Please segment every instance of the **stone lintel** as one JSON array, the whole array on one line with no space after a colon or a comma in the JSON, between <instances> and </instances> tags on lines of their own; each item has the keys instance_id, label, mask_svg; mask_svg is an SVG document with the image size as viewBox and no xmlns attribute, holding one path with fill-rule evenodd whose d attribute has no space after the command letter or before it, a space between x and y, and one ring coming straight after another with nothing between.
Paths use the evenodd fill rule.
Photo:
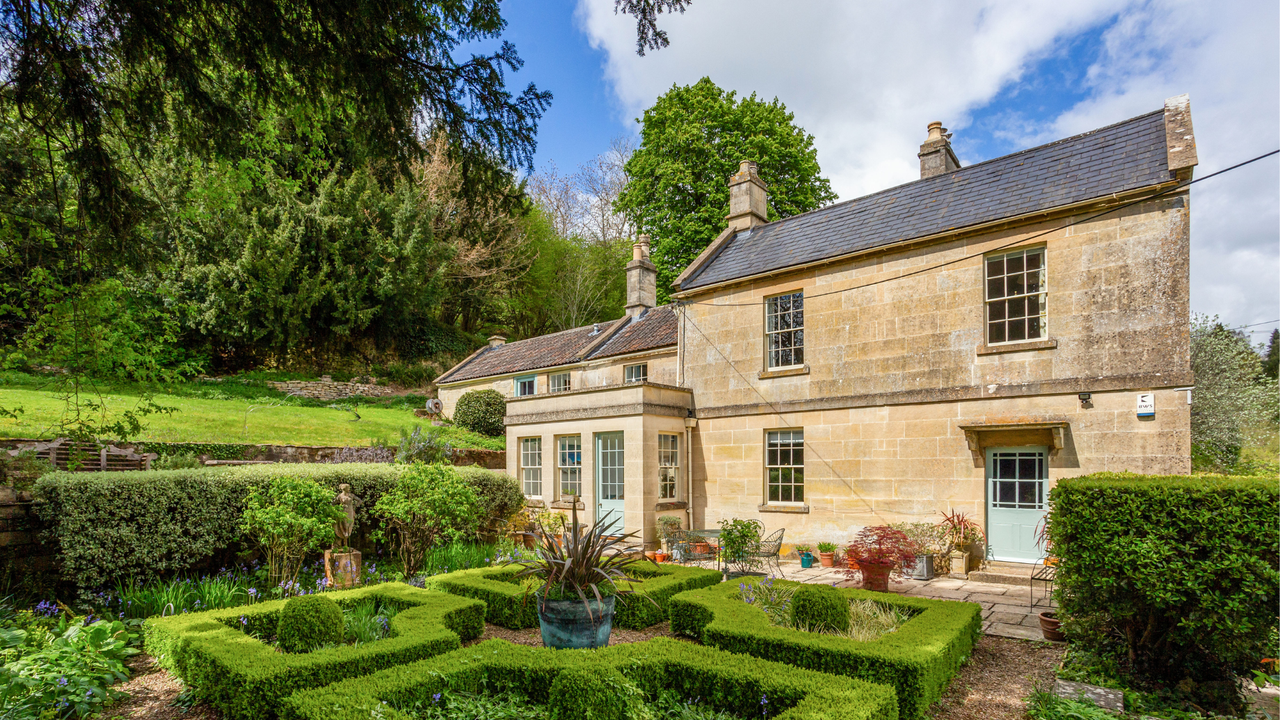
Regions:
<instances>
[{"instance_id":1,"label":"stone lintel","mask_svg":"<svg viewBox=\"0 0 1280 720\"><path fill-rule=\"evenodd\" d=\"M1031 431L1042 431L1049 447L1050 456L1054 455L1065 446L1066 434L1070 424L1064 419L1047 419L1012 420L1005 422L991 422L966 424L957 426L964 432L970 450L977 457L981 456L984 446L991 446L997 443L982 443L982 435L1001 433L1025 433Z\"/></svg>"}]
</instances>

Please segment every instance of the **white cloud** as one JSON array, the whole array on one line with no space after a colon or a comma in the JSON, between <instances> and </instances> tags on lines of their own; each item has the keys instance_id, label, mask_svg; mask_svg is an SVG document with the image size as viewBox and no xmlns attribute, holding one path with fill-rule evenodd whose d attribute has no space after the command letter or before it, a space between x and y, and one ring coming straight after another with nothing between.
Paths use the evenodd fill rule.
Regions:
<instances>
[{"instance_id":1,"label":"white cloud","mask_svg":"<svg viewBox=\"0 0 1280 720\"><path fill-rule=\"evenodd\" d=\"M997 0L981 3L916 3L772 0L696 0L684 15L663 16L660 24L670 32L671 46L641 58L634 53L634 21L613 13L613 0L580 0L577 19L593 45L606 51L605 71L627 126L673 84L689 84L706 75L724 88L781 99L796 116L797 123L815 136L821 166L841 198L855 197L919 177L916 153L928 121L941 120L961 138L973 115L1002 93L1017 88L1037 61L1060 50L1061 41L1108 22L1102 54L1087 76L1089 98L1047 123L1016 112L995 116L1001 127L987 128L995 137L1017 138L1026 146L1097 127L1161 107L1164 98L1190 92L1202 174L1277 146L1280 111L1276 3L1263 0L1236 3L1075 1L1055 4ZM1193 192L1193 308L1242 324L1280 318L1276 160L1266 165L1198 185ZM966 157L960 142L962 163L986 159Z\"/></svg>"}]
</instances>

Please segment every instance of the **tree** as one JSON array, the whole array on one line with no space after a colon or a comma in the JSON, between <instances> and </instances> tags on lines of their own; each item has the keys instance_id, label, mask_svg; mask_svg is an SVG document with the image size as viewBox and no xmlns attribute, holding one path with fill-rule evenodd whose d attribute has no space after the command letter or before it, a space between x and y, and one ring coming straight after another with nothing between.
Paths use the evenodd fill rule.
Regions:
<instances>
[{"instance_id":1,"label":"tree","mask_svg":"<svg viewBox=\"0 0 1280 720\"><path fill-rule=\"evenodd\" d=\"M640 146L625 165L628 181L614 209L633 218L638 230L651 236L653 261L657 267L659 296L664 301L675 278L724 229L729 200L727 181L743 159L758 162L759 174L769 188L769 216L770 222L820 207L836 199L828 180L821 176L812 137L793 123L794 117L778 99L767 102L754 95L740 99L716 86L708 77L689 87L674 86L644 113Z\"/></svg>"},{"instance_id":2,"label":"tree","mask_svg":"<svg viewBox=\"0 0 1280 720\"><path fill-rule=\"evenodd\" d=\"M1224 327L1215 316L1195 315L1191 329L1191 362L1195 380L1191 421L1193 461L1202 468L1220 472L1233 470L1239 460L1241 449L1272 422L1277 412L1277 382L1262 373L1261 359L1243 336Z\"/></svg>"},{"instance_id":3,"label":"tree","mask_svg":"<svg viewBox=\"0 0 1280 720\"><path fill-rule=\"evenodd\" d=\"M1280 329L1274 329L1266 346L1265 354L1263 358L1263 373L1274 380L1280 377Z\"/></svg>"}]
</instances>

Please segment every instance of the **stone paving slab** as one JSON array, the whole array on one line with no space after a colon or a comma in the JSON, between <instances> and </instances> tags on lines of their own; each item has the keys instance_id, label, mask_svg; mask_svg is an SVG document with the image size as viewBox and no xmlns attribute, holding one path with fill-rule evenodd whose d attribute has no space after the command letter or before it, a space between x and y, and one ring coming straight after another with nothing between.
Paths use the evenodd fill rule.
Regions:
<instances>
[{"instance_id":1,"label":"stone paving slab","mask_svg":"<svg viewBox=\"0 0 1280 720\"><path fill-rule=\"evenodd\" d=\"M1082 696L1100 708L1120 713L1124 713L1124 705L1123 692L1119 690L1104 688L1083 683L1074 682L1057 679L1054 691L1057 696L1068 699L1078 699Z\"/></svg>"}]
</instances>

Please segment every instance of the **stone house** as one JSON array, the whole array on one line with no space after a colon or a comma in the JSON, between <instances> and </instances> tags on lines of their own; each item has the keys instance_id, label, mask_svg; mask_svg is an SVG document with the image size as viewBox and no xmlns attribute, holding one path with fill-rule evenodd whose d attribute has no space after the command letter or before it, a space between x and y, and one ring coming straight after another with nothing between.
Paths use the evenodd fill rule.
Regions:
<instances>
[{"instance_id":1,"label":"stone house","mask_svg":"<svg viewBox=\"0 0 1280 720\"><path fill-rule=\"evenodd\" d=\"M1103 470L1185 474L1190 469L1189 250L1189 180L1197 161L1188 98L1181 95L1160 110L1043 146L962 168L940 123L932 123L919 153L921 180L772 223L767 222L767 189L749 161L732 178L726 229L677 279L671 305L655 307L654 269L643 237L628 268L629 300L625 318L509 344L496 337L438 381L447 414L464 391L491 386L507 395L508 472L520 478L532 503L564 508L573 496L590 516L614 510L649 543L656 541L655 516L674 513L691 527L714 528L723 518L754 518L794 542L847 541L860 527L902 521L936 521L939 511L960 510L985 525L993 559L1032 562L1041 555L1033 537L1055 480Z\"/></svg>"}]
</instances>

